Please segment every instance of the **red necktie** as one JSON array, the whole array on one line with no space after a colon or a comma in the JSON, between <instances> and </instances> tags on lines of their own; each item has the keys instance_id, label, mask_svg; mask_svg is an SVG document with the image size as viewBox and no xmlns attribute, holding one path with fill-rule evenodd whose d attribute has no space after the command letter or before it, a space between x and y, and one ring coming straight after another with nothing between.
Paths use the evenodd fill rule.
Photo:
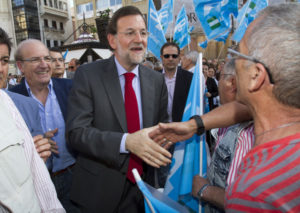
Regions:
<instances>
[{"instance_id":1,"label":"red necktie","mask_svg":"<svg viewBox=\"0 0 300 213\"><path fill-rule=\"evenodd\" d=\"M132 81L136 74L132 73L126 73L124 74L125 78L125 106L127 125L128 133L133 133L139 130L140 130L140 126L139 115L138 106L136 96L134 90L132 86ZM136 168L141 176L143 169L142 164L142 160L134 154L130 154L129 167L128 165L127 177L131 182L135 183L135 180L132 173L132 168Z\"/></svg>"}]
</instances>

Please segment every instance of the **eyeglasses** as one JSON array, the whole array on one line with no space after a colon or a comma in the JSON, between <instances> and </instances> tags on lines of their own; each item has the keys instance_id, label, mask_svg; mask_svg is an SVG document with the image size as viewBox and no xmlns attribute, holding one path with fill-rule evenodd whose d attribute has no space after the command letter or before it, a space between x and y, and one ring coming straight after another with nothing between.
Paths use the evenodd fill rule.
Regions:
<instances>
[{"instance_id":1,"label":"eyeglasses","mask_svg":"<svg viewBox=\"0 0 300 213\"><path fill-rule=\"evenodd\" d=\"M9 56L5 56L0 58L1 64L3 66L7 65L9 62Z\"/></svg>"},{"instance_id":2,"label":"eyeglasses","mask_svg":"<svg viewBox=\"0 0 300 213\"><path fill-rule=\"evenodd\" d=\"M123 32L119 32L117 33L124 34L127 38L131 39L135 38L137 34L139 34L141 38L145 39L146 38L147 38L149 34L150 33L145 30L138 31L134 30L130 30L130 31Z\"/></svg>"},{"instance_id":3,"label":"eyeglasses","mask_svg":"<svg viewBox=\"0 0 300 213\"><path fill-rule=\"evenodd\" d=\"M19 61L28 62L34 64L38 64L42 62L43 59L46 63L48 63L52 61L52 58L50 56L46 56L44 57L35 57L27 59L23 59Z\"/></svg>"},{"instance_id":4,"label":"eyeglasses","mask_svg":"<svg viewBox=\"0 0 300 213\"><path fill-rule=\"evenodd\" d=\"M171 57L175 59L179 56L176 54L166 54L162 56L166 59L169 59L167 58Z\"/></svg>"},{"instance_id":5,"label":"eyeglasses","mask_svg":"<svg viewBox=\"0 0 300 213\"><path fill-rule=\"evenodd\" d=\"M266 70L271 84L274 84L274 81L270 72L270 70L264 63L253 57L245 55L239 52L232 49L228 48L228 52L237 56L243 58L247 60L253 61L254 63L258 63L263 65Z\"/></svg>"},{"instance_id":6,"label":"eyeglasses","mask_svg":"<svg viewBox=\"0 0 300 213\"><path fill-rule=\"evenodd\" d=\"M59 62L63 63L64 61L64 59L62 58L53 58L52 56L52 62Z\"/></svg>"},{"instance_id":7,"label":"eyeglasses","mask_svg":"<svg viewBox=\"0 0 300 213\"><path fill-rule=\"evenodd\" d=\"M74 69L76 67L73 66L69 66L68 69Z\"/></svg>"}]
</instances>

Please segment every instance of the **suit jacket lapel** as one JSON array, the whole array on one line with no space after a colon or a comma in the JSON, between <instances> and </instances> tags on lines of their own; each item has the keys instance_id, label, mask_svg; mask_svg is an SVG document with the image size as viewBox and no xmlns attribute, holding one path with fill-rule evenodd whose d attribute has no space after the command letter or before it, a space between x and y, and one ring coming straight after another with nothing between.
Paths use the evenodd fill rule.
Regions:
<instances>
[{"instance_id":1,"label":"suit jacket lapel","mask_svg":"<svg viewBox=\"0 0 300 213\"><path fill-rule=\"evenodd\" d=\"M120 124L123 131L127 132L126 112L125 111L124 102L122 93L118 74L114 59L114 57L111 57L107 62L106 67L105 65L99 69L104 69L104 71L100 72L102 76L101 77L103 84L106 89L106 93L107 93L113 109Z\"/></svg>"},{"instance_id":2,"label":"suit jacket lapel","mask_svg":"<svg viewBox=\"0 0 300 213\"><path fill-rule=\"evenodd\" d=\"M155 106L153 105L155 98L155 90L153 86L154 85L154 80L150 74L141 66L139 68L140 83L141 91L141 96L143 115L143 128L153 126L153 117L150 115L153 115L153 111Z\"/></svg>"}]
</instances>

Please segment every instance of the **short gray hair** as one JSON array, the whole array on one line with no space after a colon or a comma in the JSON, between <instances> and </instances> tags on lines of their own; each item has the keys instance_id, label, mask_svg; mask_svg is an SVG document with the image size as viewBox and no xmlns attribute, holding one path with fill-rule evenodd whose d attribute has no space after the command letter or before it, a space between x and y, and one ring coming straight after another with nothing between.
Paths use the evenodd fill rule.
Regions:
<instances>
[{"instance_id":1,"label":"short gray hair","mask_svg":"<svg viewBox=\"0 0 300 213\"><path fill-rule=\"evenodd\" d=\"M228 75L236 76L234 75L236 75L235 68L235 59L232 58L231 60L230 58L229 62L228 60L224 66L223 70L223 74L227 75L225 77L225 79L229 78Z\"/></svg>"},{"instance_id":2,"label":"short gray hair","mask_svg":"<svg viewBox=\"0 0 300 213\"><path fill-rule=\"evenodd\" d=\"M191 60L191 62L195 65L197 63L197 59L199 54L197 51L192 51L188 52L185 56L186 58Z\"/></svg>"},{"instance_id":3,"label":"short gray hair","mask_svg":"<svg viewBox=\"0 0 300 213\"><path fill-rule=\"evenodd\" d=\"M289 4L281 4L269 6L260 12L257 22L253 27L252 31L249 32L249 36L246 42L249 50L249 55L254 57L263 62L269 68L274 81L274 86L273 93L278 101L286 105L298 108L300 108L300 100L299 96L300 92L300 37L300 3L291 3Z\"/></svg>"},{"instance_id":4,"label":"short gray hair","mask_svg":"<svg viewBox=\"0 0 300 213\"><path fill-rule=\"evenodd\" d=\"M154 64L150 61L146 60L143 64L143 65L148 67L152 69L154 69Z\"/></svg>"}]
</instances>

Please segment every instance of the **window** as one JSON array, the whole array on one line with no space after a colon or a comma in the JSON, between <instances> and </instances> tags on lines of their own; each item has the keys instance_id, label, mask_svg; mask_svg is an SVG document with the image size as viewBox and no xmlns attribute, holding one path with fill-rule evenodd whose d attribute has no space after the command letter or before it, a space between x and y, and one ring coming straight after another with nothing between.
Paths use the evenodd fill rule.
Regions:
<instances>
[{"instance_id":1,"label":"window","mask_svg":"<svg viewBox=\"0 0 300 213\"><path fill-rule=\"evenodd\" d=\"M54 7L57 8L58 8L57 0L54 0Z\"/></svg>"},{"instance_id":2,"label":"window","mask_svg":"<svg viewBox=\"0 0 300 213\"><path fill-rule=\"evenodd\" d=\"M60 0L59 2L59 9L62 10L63 10L62 2Z\"/></svg>"},{"instance_id":3,"label":"window","mask_svg":"<svg viewBox=\"0 0 300 213\"><path fill-rule=\"evenodd\" d=\"M48 20L46 19L44 19L44 27L47 28L49 27L48 22Z\"/></svg>"},{"instance_id":4,"label":"window","mask_svg":"<svg viewBox=\"0 0 300 213\"><path fill-rule=\"evenodd\" d=\"M57 29L56 21L52 21L52 28Z\"/></svg>"},{"instance_id":5,"label":"window","mask_svg":"<svg viewBox=\"0 0 300 213\"><path fill-rule=\"evenodd\" d=\"M60 30L64 30L64 27L62 22L60 22Z\"/></svg>"},{"instance_id":6,"label":"window","mask_svg":"<svg viewBox=\"0 0 300 213\"><path fill-rule=\"evenodd\" d=\"M52 7L53 7L53 5L52 0L49 0L49 6Z\"/></svg>"},{"instance_id":7,"label":"window","mask_svg":"<svg viewBox=\"0 0 300 213\"><path fill-rule=\"evenodd\" d=\"M60 46L63 46L64 44L64 42L63 41L59 42L61 43Z\"/></svg>"},{"instance_id":8,"label":"window","mask_svg":"<svg viewBox=\"0 0 300 213\"><path fill-rule=\"evenodd\" d=\"M48 5L47 0L44 0L44 5L47 6Z\"/></svg>"},{"instance_id":9,"label":"window","mask_svg":"<svg viewBox=\"0 0 300 213\"><path fill-rule=\"evenodd\" d=\"M97 0L96 5L97 10L103 10L108 8L109 6L109 0Z\"/></svg>"},{"instance_id":10,"label":"window","mask_svg":"<svg viewBox=\"0 0 300 213\"><path fill-rule=\"evenodd\" d=\"M63 3L63 10L66 11L67 11L67 3Z\"/></svg>"},{"instance_id":11,"label":"window","mask_svg":"<svg viewBox=\"0 0 300 213\"><path fill-rule=\"evenodd\" d=\"M51 47L51 43L50 40L46 40L47 46L49 49Z\"/></svg>"},{"instance_id":12,"label":"window","mask_svg":"<svg viewBox=\"0 0 300 213\"><path fill-rule=\"evenodd\" d=\"M57 47L58 45L58 41L56 40L54 40L54 47Z\"/></svg>"}]
</instances>

